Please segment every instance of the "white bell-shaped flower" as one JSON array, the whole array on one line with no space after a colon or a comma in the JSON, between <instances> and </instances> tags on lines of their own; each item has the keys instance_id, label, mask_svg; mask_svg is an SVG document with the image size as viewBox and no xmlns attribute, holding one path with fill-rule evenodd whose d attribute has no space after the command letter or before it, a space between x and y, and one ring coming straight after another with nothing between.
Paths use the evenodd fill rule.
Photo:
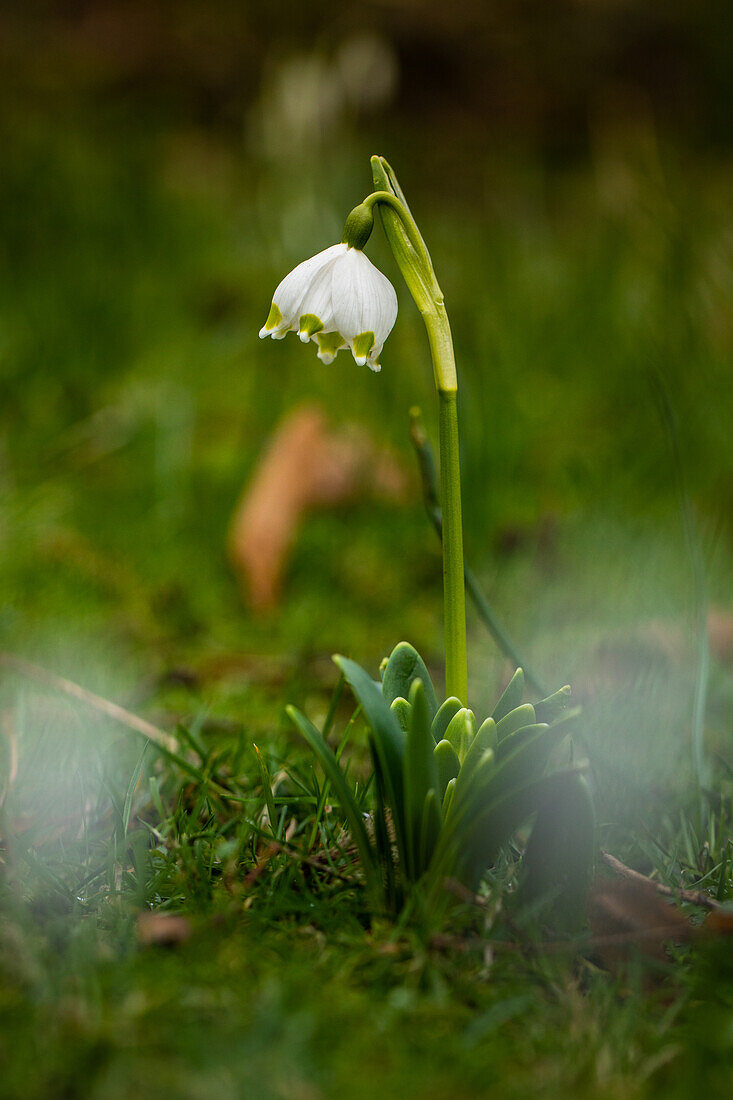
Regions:
<instances>
[{"instance_id":1,"label":"white bell-shaped flower","mask_svg":"<svg viewBox=\"0 0 733 1100\"><path fill-rule=\"evenodd\" d=\"M397 317L397 296L389 280L377 269L360 249L341 242L300 264L284 278L275 291L269 315L259 334L261 338L271 335L277 340L296 330L303 342L314 341L318 347L318 356L325 363L331 363L340 349L350 347L357 363L376 371L381 369L378 358Z\"/></svg>"}]
</instances>

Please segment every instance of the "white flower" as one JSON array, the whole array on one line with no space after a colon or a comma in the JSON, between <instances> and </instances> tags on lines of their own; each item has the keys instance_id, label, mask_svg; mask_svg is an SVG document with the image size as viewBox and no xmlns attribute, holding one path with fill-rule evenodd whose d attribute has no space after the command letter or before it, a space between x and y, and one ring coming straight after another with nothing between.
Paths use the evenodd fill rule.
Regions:
<instances>
[{"instance_id":1,"label":"white flower","mask_svg":"<svg viewBox=\"0 0 733 1100\"><path fill-rule=\"evenodd\" d=\"M397 317L397 299L393 286L360 249L342 243L333 246L300 264L284 278L275 291L269 315L259 334L261 338L271 335L276 339L282 338L290 331L297 331L302 342L314 341L318 346L318 356L325 363L331 363L340 349L350 347L358 365L367 364L374 372L382 369L377 359Z\"/></svg>"}]
</instances>

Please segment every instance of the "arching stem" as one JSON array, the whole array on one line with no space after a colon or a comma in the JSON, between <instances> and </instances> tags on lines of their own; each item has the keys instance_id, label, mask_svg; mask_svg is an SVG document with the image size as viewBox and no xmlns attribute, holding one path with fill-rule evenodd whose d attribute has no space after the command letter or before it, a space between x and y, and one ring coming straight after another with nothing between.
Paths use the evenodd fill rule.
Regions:
<instances>
[{"instance_id":1,"label":"arching stem","mask_svg":"<svg viewBox=\"0 0 733 1100\"><path fill-rule=\"evenodd\" d=\"M383 157L373 157L372 166L376 190L363 201L368 208L379 206L386 235L404 278L426 326L439 402L439 429L443 549L444 612L446 675L446 693L468 703L465 595L457 395L457 376L451 330L442 294L427 248L391 169Z\"/></svg>"}]
</instances>

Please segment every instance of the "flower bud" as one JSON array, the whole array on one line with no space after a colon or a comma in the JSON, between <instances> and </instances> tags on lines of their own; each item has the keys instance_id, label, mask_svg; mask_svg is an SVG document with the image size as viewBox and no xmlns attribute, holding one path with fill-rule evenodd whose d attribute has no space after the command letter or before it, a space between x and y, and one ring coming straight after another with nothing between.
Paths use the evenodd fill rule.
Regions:
<instances>
[{"instance_id":1,"label":"flower bud","mask_svg":"<svg viewBox=\"0 0 733 1100\"><path fill-rule=\"evenodd\" d=\"M346 220L342 237L342 242L361 251L367 242L373 229L374 219L372 207L365 204L360 204L351 211Z\"/></svg>"}]
</instances>

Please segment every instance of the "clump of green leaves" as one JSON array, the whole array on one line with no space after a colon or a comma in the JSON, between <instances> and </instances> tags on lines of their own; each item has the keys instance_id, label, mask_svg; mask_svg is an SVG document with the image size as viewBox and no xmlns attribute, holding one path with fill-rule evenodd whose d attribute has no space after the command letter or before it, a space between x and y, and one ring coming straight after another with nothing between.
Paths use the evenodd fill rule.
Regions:
<instances>
[{"instance_id":1,"label":"clump of green leaves","mask_svg":"<svg viewBox=\"0 0 733 1100\"><path fill-rule=\"evenodd\" d=\"M414 647L402 641L383 664L380 684L352 660L339 656L334 659L358 701L367 723L373 768L374 805L371 820L365 819L344 771L321 733L295 706L287 712L317 756L339 802L360 857L366 884L374 910L400 912L408 899L422 898L421 912L439 918L449 900L445 882L457 882L472 892L519 828L534 814L535 824L525 852L521 895L559 923L572 926L582 919L583 904L593 858L594 815L590 792L580 769L548 770L553 750L566 734L570 689L566 687L536 704L523 703L524 675L519 668L493 710L482 724L456 697L439 704L428 670Z\"/></svg>"}]
</instances>

